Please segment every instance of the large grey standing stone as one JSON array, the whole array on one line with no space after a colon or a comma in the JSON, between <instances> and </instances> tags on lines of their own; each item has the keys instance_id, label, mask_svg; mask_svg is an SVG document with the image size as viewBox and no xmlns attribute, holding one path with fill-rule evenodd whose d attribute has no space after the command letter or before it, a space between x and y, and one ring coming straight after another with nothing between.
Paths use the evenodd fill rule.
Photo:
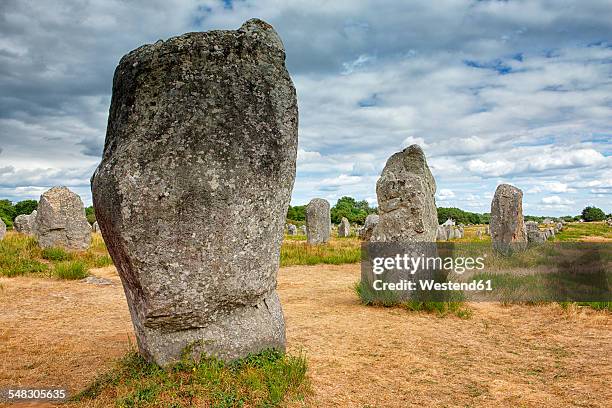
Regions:
<instances>
[{"instance_id":1,"label":"large grey standing stone","mask_svg":"<svg viewBox=\"0 0 612 408\"><path fill-rule=\"evenodd\" d=\"M138 48L122 58L115 72L111 105L103 158L92 178L93 200L100 229L122 280L141 353L161 366L176 361L185 350L195 356L207 354L229 361L268 348L285 349L285 331L283 313L275 288L286 215L295 177L298 114L295 88L286 69L283 44L271 25L253 18L238 30L190 33Z\"/></svg>"},{"instance_id":2,"label":"large grey standing stone","mask_svg":"<svg viewBox=\"0 0 612 408\"><path fill-rule=\"evenodd\" d=\"M14 221L14 229L18 232L23 234L30 235L34 234L34 230L35 222L37 214L37 210L33 210L33 211L30 215L23 214L16 217Z\"/></svg>"},{"instance_id":3,"label":"large grey standing stone","mask_svg":"<svg viewBox=\"0 0 612 408\"><path fill-rule=\"evenodd\" d=\"M0 219L0 239L1 241L4 237L6 233L6 225L2 219Z\"/></svg>"},{"instance_id":4,"label":"large grey standing stone","mask_svg":"<svg viewBox=\"0 0 612 408\"><path fill-rule=\"evenodd\" d=\"M425 294L410 290L396 290L387 295L382 291L376 289L374 282L380 281L394 285L409 282L418 289L420 281L428 281L437 277L437 272L424 265L408 268L398 265L387 267L379 274L374 271L374 261L378 259L400 258L421 259L437 257L437 248L436 241L438 229L438 220L435 199L436 183L427 164L424 153L418 145L412 145L402 151L394 154L388 160L376 185L378 204L379 222L375 227L366 249L367 259L362 265L361 283L377 301L382 301L387 296L398 301L420 297ZM442 226L447 230L454 231L452 226Z\"/></svg>"},{"instance_id":5,"label":"large grey standing stone","mask_svg":"<svg viewBox=\"0 0 612 408\"><path fill-rule=\"evenodd\" d=\"M497 188L491 204L491 211L490 230L493 248L498 251L505 254L516 250L520 250L524 249L527 242L527 237L522 210L522 198L523 194L521 190L508 184L500 184Z\"/></svg>"},{"instance_id":6,"label":"large grey standing stone","mask_svg":"<svg viewBox=\"0 0 612 408\"><path fill-rule=\"evenodd\" d=\"M379 223L374 229L371 239L374 242L435 242L438 224L437 211L434 197L436 189L436 183L427 164L424 153L418 145L412 145L402 151L394 154L388 160L377 183L376 189L378 202Z\"/></svg>"},{"instance_id":7,"label":"large grey standing stone","mask_svg":"<svg viewBox=\"0 0 612 408\"><path fill-rule=\"evenodd\" d=\"M360 230L360 238L365 241L369 241L371 239L374 229L378 223L380 218L378 214L369 214L366 218L363 226Z\"/></svg>"},{"instance_id":8,"label":"large grey standing stone","mask_svg":"<svg viewBox=\"0 0 612 408\"><path fill-rule=\"evenodd\" d=\"M328 242L330 238L330 232L331 230L330 225L331 221L330 216L330 205L328 201L320 198L315 198L310 201L306 207L307 242L310 244L320 244Z\"/></svg>"},{"instance_id":9,"label":"large grey standing stone","mask_svg":"<svg viewBox=\"0 0 612 408\"><path fill-rule=\"evenodd\" d=\"M349 237L351 232L350 229L350 224L347 218L346 217L342 217L341 221L338 227L338 236L341 237Z\"/></svg>"},{"instance_id":10,"label":"large grey standing stone","mask_svg":"<svg viewBox=\"0 0 612 408\"><path fill-rule=\"evenodd\" d=\"M84 206L80 197L66 187L54 187L42 194L39 201L37 213L35 217L34 233L41 248L58 247L79 250L87 249L91 242L91 228L86 218Z\"/></svg>"}]
</instances>

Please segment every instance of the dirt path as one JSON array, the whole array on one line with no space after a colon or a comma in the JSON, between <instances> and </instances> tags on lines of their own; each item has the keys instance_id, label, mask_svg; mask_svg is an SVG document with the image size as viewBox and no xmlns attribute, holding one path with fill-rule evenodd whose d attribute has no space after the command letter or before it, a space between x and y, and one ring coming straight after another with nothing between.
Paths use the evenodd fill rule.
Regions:
<instances>
[{"instance_id":1,"label":"dirt path","mask_svg":"<svg viewBox=\"0 0 612 408\"><path fill-rule=\"evenodd\" d=\"M406 312L402 310L365 307L358 304L351 287L359 276L359 265L282 268L279 277L279 290L286 315L288 344L291 352L304 351L308 357L315 395L309 399L308 406L325 407L493 406L514 407L603 407L612 400L612 319L611 315L586 310L567 312L556 306L521 306L503 307L492 304L473 304L474 314L470 320ZM15 385L34 387L67 386L72 392L81 389L128 349L132 336L132 329L121 287L112 267L97 271L97 275L109 277L116 283L111 286L98 286L81 283L24 278L0 279L0 388Z\"/></svg>"}]
</instances>

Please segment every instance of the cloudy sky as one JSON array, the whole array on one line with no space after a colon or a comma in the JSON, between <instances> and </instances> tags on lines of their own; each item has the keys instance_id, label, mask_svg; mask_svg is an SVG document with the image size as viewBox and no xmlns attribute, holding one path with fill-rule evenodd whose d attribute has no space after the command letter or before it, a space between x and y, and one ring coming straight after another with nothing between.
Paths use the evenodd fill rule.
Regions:
<instances>
[{"instance_id":1,"label":"cloudy sky","mask_svg":"<svg viewBox=\"0 0 612 408\"><path fill-rule=\"evenodd\" d=\"M283 38L287 54L287 65L297 89L300 118L298 168L292 204L303 204L315 196L334 201L345 194L375 202L375 183L388 156L415 142L423 147L438 185L437 206L454 206L477 212L488 211L496 185L505 181L523 189L525 213L543 215L577 214L585 205L596 205L612 212L612 2L608 0L538 0L478 1L462 0L410 1L238 0L73 1L3 0L0 4L0 197L15 200L37 197L52 185L68 185L90 203L89 179L102 154L113 72L121 56L138 46L190 31L237 28L246 20L255 16L271 23Z\"/></svg>"}]
</instances>

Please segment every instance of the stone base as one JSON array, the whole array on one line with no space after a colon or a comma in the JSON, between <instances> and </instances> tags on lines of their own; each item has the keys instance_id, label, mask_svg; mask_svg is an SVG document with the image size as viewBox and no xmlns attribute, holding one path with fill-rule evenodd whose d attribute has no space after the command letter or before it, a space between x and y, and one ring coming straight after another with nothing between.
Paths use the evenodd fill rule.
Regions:
<instances>
[{"instance_id":1,"label":"stone base","mask_svg":"<svg viewBox=\"0 0 612 408\"><path fill-rule=\"evenodd\" d=\"M245 357L249 354L272 348L284 351L286 341L284 319L280 301L275 291L253 306L246 306L233 310L231 314L222 317L218 321L207 326L178 331L168 332L158 328L148 328L133 319L139 348L142 355L149 360L163 366L179 361L185 353L191 357L198 358L203 355L215 357L225 361L230 361Z\"/></svg>"}]
</instances>

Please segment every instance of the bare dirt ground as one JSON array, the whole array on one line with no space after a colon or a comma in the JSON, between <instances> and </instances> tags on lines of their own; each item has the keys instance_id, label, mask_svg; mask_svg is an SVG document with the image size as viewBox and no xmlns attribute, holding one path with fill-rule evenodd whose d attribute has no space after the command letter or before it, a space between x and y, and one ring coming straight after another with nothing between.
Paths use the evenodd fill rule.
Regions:
<instances>
[{"instance_id":1,"label":"bare dirt ground","mask_svg":"<svg viewBox=\"0 0 612 408\"><path fill-rule=\"evenodd\" d=\"M279 276L279 291L286 315L288 346L292 353L305 352L308 358L314 393L303 405L317 407L401 407L420 406L443 407L608 407L612 397L612 315L583 309L563 310L558 306L502 306L495 304L471 304L473 316L466 320L401 310L366 307L359 304L351 288L359 276L359 265L325 266L282 267ZM133 344L132 328L122 289L113 267L93 271L98 276L111 277L113 286L98 286L83 283L26 278L0 278L0 388L11 386L38 387L65 386L72 392L80 390L106 369Z\"/></svg>"}]
</instances>

